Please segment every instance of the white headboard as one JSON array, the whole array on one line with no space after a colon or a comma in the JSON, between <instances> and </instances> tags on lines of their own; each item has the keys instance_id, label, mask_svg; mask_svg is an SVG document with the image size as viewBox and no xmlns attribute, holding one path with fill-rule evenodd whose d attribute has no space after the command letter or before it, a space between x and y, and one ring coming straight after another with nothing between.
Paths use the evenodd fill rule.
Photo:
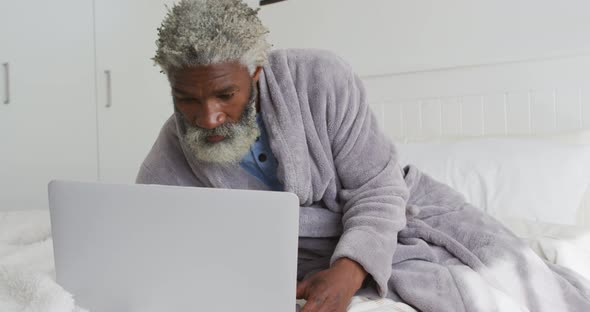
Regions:
<instances>
[{"instance_id":1,"label":"white headboard","mask_svg":"<svg viewBox=\"0 0 590 312\"><path fill-rule=\"evenodd\" d=\"M553 134L590 128L590 55L575 55L548 59L527 60L500 64L486 64L466 67L433 69L424 71L375 75L362 77L368 92L369 102L378 117L385 132L394 140L419 139L431 139L462 136L519 135ZM590 205L586 203L584 208L580 209L580 223L590 225Z\"/></svg>"}]
</instances>

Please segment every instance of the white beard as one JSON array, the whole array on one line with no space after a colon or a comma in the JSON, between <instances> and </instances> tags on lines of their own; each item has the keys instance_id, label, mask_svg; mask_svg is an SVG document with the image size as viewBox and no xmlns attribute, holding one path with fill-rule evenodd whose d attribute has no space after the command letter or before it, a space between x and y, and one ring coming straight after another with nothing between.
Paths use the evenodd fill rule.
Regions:
<instances>
[{"instance_id":1,"label":"white beard","mask_svg":"<svg viewBox=\"0 0 590 312\"><path fill-rule=\"evenodd\" d=\"M260 132L256 119L256 89L254 84L251 93L250 100L237 123L226 123L214 129L205 129L193 126L185 120L186 134L182 137L183 142L197 159L201 161L226 165L233 165L238 164L245 154L249 151L251 146L259 136ZM216 135L224 136L224 140L214 143L208 142L207 137Z\"/></svg>"}]
</instances>

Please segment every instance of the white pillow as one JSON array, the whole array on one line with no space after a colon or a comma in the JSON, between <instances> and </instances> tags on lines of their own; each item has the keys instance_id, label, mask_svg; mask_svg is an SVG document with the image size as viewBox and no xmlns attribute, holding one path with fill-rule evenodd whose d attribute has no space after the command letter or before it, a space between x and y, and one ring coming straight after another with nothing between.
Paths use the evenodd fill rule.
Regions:
<instances>
[{"instance_id":1,"label":"white pillow","mask_svg":"<svg viewBox=\"0 0 590 312\"><path fill-rule=\"evenodd\" d=\"M413 164L421 170L465 195L469 202L493 215L562 224L576 224L576 214L590 181L590 145L561 143L554 140L515 138L476 138L456 141L396 144L402 164Z\"/></svg>"}]
</instances>

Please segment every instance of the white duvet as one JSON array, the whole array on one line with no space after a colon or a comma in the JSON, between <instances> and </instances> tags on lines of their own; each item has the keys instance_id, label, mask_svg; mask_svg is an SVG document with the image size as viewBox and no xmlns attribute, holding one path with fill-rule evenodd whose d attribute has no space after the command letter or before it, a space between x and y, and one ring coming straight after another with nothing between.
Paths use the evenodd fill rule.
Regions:
<instances>
[{"instance_id":1,"label":"white duvet","mask_svg":"<svg viewBox=\"0 0 590 312\"><path fill-rule=\"evenodd\" d=\"M0 312L81 312L86 311L77 307L72 296L55 283L55 274L49 217L47 211L15 211L11 212L0 212ZM587 265L590 261L590 230L585 228L532 223L515 220L501 220L506 224L518 235L524 238L534 250L549 262L560 264L578 272L590 279L590 269ZM348 312L411 312L415 311L409 306L386 299L378 300L369 300L363 297L354 297L348 308Z\"/></svg>"}]
</instances>

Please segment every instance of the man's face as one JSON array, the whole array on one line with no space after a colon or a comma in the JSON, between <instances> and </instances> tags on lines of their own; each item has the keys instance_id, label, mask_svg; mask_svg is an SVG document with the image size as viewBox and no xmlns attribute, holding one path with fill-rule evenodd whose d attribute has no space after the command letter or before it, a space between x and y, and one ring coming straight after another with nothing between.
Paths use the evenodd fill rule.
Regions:
<instances>
[{"instance_id":1,"label":"man's face","mask_svg":"<svg viewBox=\"0 0 590 312\"><path fill-rule=\"evenodd\" d=\"M256 121L256 84L260 71L260 67L251 78L246 67L238 63L224 63L180 69L169 73L175 108L183 115L187 131L182 139L198 159L209 162L226 163L237 163L248 150L251 145L259 134L258 127Z\"/></svg>"}]
</instances>

